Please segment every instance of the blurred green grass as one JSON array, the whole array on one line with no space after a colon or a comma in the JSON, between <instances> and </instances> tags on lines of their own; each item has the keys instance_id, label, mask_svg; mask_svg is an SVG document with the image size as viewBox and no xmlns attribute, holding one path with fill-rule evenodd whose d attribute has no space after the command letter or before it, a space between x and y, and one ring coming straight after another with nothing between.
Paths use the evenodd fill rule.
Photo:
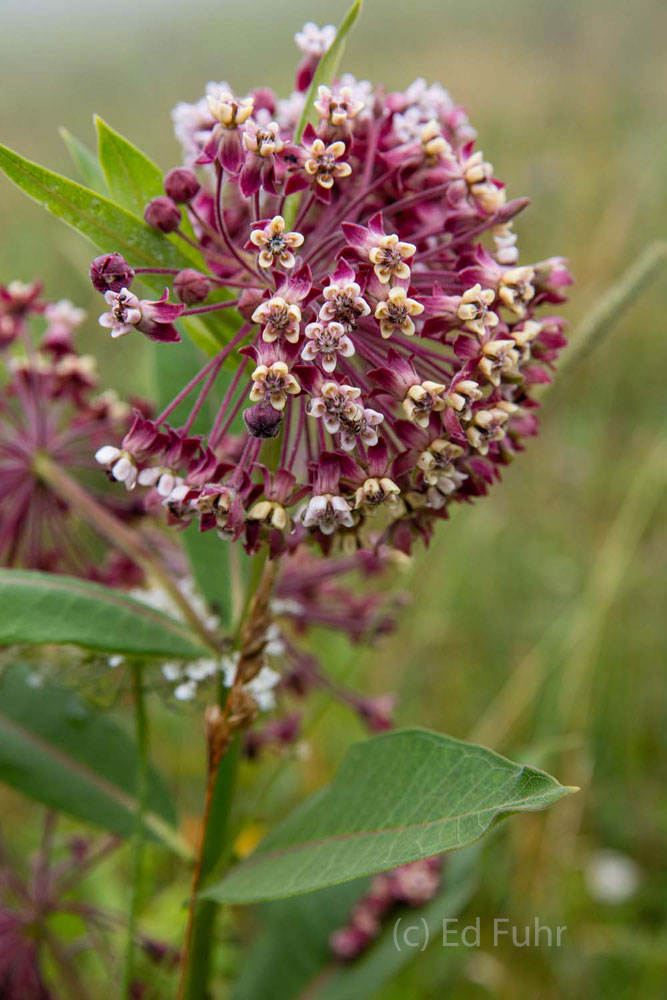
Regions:
<instances>
[{"instance_id":1,"label":"blurred green grass","mask_svg":"<svg viewBox=\"0 0 667 1000\"><path fill-rule=\"evenodd\" d=\"M646 998L663 997L666 975L667 686L664 468L655 470L657 509L648 519L590 653L574 666L593 679L587 711L575 711L579 692L559 689L566 646L595 561L651 447L665 435L666 272L622 319L591 357L561 380L545 398L542 433L488 497L473 509L458 509L412 568L392 582L412 595L397 635L354 660L354 680L372 690L400 693L400 724L420 724L465 737L515 668L549 629L551 637L534 663L550 674L531 707L496 748L546 765L565 783L583 783L581 795L548 817L521 817L489 845L482 889L470 912L530 923L535 913L569 927L564 948L547 951L489 948L462 956L454 983L444 979L444 961L437 947L419 959L381 999L433 997ZM440 80L468 108L484 151L513 196L529 195L534 203L517 224L523 261L564 253L578 278L567 312L573 326L652 239L665 238L667 227L667 124L665 120L667 4L645 0L621 7L606 0L413 1L369 0L345 59L345 70L401 88L418 75ZM152 155L166 169L178 160L168 112L178 99L196 99L208 79L226 79L241 91L262 81L285 94L291 89L292 33L306 20L337 21L346 4L290 0L278 9L263 2L166 4L32 3L3 12L0 59L5 95L0 116L0 140L54 169L70 169L56 130L61 123L90 143L94 110ZM99 304L84 276L91 254L80 239L0 181L0 279L43 277L49 296L70 296L90 309L85 346L99 356L105 382L135 393L148 384L140 346L132 337L112 346L95 325ZM291 767L251 818L262 818L322 781L358 729L341 710L332 707L322 718L322 736L308 764ZM198 809L202 760L198 720L163 713L156 738L186 813ZM615 848L635 859L644 875L635 898L615 908L596 902L585 889L582 872L598 848ZM167 864L155 874L161 888L146 917L159 930L181 920ZM35 811L3 796L15 814L14 830L27 826ZM100 883L120 906L117 868ZM334 670L347 661L334 642L324 653ZM251 809L258 779L244 774Z\"/></svg>"}]
</instances>

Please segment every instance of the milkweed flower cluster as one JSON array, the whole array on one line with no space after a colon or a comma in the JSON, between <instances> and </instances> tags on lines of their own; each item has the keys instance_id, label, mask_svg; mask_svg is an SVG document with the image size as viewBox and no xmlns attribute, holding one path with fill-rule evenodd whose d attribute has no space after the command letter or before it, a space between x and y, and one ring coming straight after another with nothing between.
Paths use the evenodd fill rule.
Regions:
<instances>
[{"instance_id":1,"label":"milkweed flower cluster","mask_svg":"<svg viewBox=\"0 0 667 1000\"><path fill-rule=\"evenodd\" d=\"M111 391L100 392L94 358L76 352L73 336L86 314L67 300L52 302L42 300L40 284L15 282L0 287L0 464L0 565L71 573L99 581L128 585L138 582L143 574L120 553L111 553L100 566L99 552L92 551L91 539L66 500L54 491L40 472L39 463L43 458L77 476L95 468L92 454L110 437L122 433L129 423L130 408ZM143 508L133 499L108 494L99 498L106 507L120 517L140 516Z\"/></svg>"},{"instance_id":2,"label":"milkweed flower cluster","mask_svg":"<svg viewBox=\"0 0 667 1000\"><path fill-rule=\"evenodd\" d=\"M406 864L374 876L368 890L351 911L347 923L332 934L330 940L330 948L335 957L343 961L354 960L368 948L381 932L390 913L398 906L420 907L430 901L441 889L443 862L443 857L432 857Z\"/></svg>"},{"instance_id":3,"label":"milkweed flower cluster","mask_svg":"<svg viewBox=\"0 0 667 1000\"><path fill-rule=\"evenodd\" d=\"M178 340L177 320L193 316L234 329L228 341L155 421L138 414L126 438L97 451L97 461L128 488L147 486L173 523L198 522L253 551L268 543L274 555L306 542L347 551L385 543L409 553L415 538L430 539L435 521L447 517L450 504L484 495L525 439L537 432L535 387L550 380L564 337L564 320L541 309L563 301L562 288L572 281L561 257L527 265L520 262L512 221L527 201L510 199L476 144L467 116L440 85L418 80L403 92L389 93L346 75L306 96L320 57L331 43L332 31L309 24L296 37L302 55L292 96L282 101L264 87L239 97L227 83L209 84L204 99L175 108L174 123L185 161L165 176L165 193L145 207L147 223L198 248L207 271L190 268L166 276L173 288L156 301L142 299L130 289L136 271L115 252L95 259L90 270L94 285L105 295L107 308L99 321L119 337L136 330L162 342ZM192 416L182 428L169 425L170 414L189 396L198 414L206 397L215 398L217 413L206 436L191 434Z\"/></svg>"}]
</instances>

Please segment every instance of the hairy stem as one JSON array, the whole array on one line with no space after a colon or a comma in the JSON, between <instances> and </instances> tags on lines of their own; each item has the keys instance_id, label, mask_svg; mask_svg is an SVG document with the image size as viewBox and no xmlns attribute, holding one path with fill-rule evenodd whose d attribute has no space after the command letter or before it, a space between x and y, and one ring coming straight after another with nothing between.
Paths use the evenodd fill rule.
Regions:
<instances>
[{"instance_id":1,"label":"hairy stem","mask_svg":"<svg viewBox=\"0 0 667 1000\"><path fill-rule=\"evenodd\" d=\"M148 726L142 670L141 665L135 662L131 665L137 750L136 797L137 805L135 817L135 828L132 843L131 870L131 891L127 925L127 931L123 987L123 995L127 1000L131 1000L134 965L134 952L138 914L141 896L141 886L145 840L145 815L147 803L148 779Z\"/></svg>"}]
</instances>

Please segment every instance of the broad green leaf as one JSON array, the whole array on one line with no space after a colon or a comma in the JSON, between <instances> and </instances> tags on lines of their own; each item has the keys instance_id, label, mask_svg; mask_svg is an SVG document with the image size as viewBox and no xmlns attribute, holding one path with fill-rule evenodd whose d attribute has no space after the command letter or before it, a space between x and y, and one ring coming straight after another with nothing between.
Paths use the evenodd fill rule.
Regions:
<instances>
[{"instance_id":1,"label":"broad green leaf","mask_svg":"<svg viewBox=\"0 0 667 1000\"><path fill-rule=\"evenodd\" d=\"M113 129L98 116L94 117L98 141L98 158L113 199L124 208L141 218L148 201L164 193L162 172L143 152Z\"/></svg>"},{"instance_id":2,"label":"broad green leaf","mask_svg":"<svg viewBox=\"0 0 667 1000\"><path fill-rule=\"evenodd\" d=\"M415 910L396 909L388 916L381 934L357 960L343 964L332 961L329 936L348 921L351 909L368 888L368 879L358 880L267 905L262 908L262 932L252 949L253 961L244 964L234 1000L253 1000L257 997L271 996L273 1000L293 1000L297 997L307 997L311 1000L344 1000L374 997L379 988L415 956L415 948L396 948L392 929L398 917L403 916L412 925L416 925L422 940L425 936L424 920L430 941L442 940L442 920L457 917L471 899L477 885L479 848L475 846L451 854L444 863L442 887L437 896L426 905ZM443 957L455 957L449 951Z\"/></svg>"},{"instance_id":3,"label":"broad green leaf","mask_svg":"<svg viewBox=\"0 0 667 1000\"><path fill-rule=\"evenodd\" d=\"M0 569L0 645L65 643L111 652L189 658L205 656L207 652L185 625L116 590L70 577L32 571Z\"/></svg>"},{"instance_id":4,"label":"broad green leaf","mask_svg":"<svg viewBox=\"0 0 667 1000\"><path fill-rule=\"evenodd\" d=\"M92 190L107 197L108 189L105 177L96 155L89 149L65 127L59 127L59 133L78 172L83 183Z\"/></svg>"},{"instance_id":5,"label":"broad green leaf","mask_svg":"<svg viewBox=\"0 0 667 1000\"><path fill-rule=\"evenodd\" d=\"M306 96L303 110L295 132L295 142L300 142L307 124L315 120L316 115L313 104L317 97L318 86L327 85L335 78L338 71L348 36L361 11L362 0L354 0L339 26L333 43L320 60Z\"/></svg>"},{"instance_id":6,"label":"broad green leaf","mask_svg":"<svg viewBox=\"0 0 667 1000\"><path fill-rule=\"evenodd\" d=\"M543 809L572 792L543 771L513 763L490 750L426 730L414 729L383 734L351 748L333 782L314 795L269 833L251 857L231 871L220 883L208 889L204 894L221 902L248 903L290 896L342 882L422 858L467 846L482 837L496 821L511 813Z\"/></svg>"},{"instance_id":7,"label":"broad green leaf","mask_svg":"<svg viewBox=\"0 0 667 1000\"><path fill-rule=\"evenodd\" d=\"M13 665L0 677L0 780L39 802L122 836L131 836L134 830L136 806L134 790L138 751L129 736L109 717L86 704L72 692L54 685L32 686L27 668ZM147 831L184 856L190 853L175 829L176 817L169 794L159 774L150 767L148 792Z\"/></svg>"}]
</instances>

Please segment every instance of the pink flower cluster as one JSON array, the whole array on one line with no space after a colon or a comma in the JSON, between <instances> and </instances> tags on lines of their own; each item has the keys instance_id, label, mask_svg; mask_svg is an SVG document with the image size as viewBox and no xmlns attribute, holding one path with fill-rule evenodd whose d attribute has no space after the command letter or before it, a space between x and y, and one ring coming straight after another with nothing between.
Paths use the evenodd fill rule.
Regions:
<instances>
[{"instance_id":1,"label":"pink flower cluster","mask_svg":"<svg viewBox=\"0 0 667 1000\"><path fill-rule=\"evenodd\" d=\"M415 907L423 906L433 898L441 888L443 859L437 856L406 864L375 876L372 880L368 891L354 907L345 926L335 931L330 938L330 947L336 958L345 961L356 959L380 933L387 917L397 906L404 905Z\"/></svg>"},{"instance_id":2,"label":"pink flower cluster","mask_svg":"<svg viewBox=\"0 0 667 1000\"><path fill-rule=\"evenodd\" d=\"M12 282L0 288L0 371L3 380L0 408L0 565L66 572L110 583L135 584L142 579L141 571L118 553L113 554L100 566L99 554L92 553L89 538L63 497L56 494L40 474L38 464L40 456L76 475L96 467L91 454L111 435L118 435L127 425L131 409L111 391L100 392L94 359L78 353L71 338L86 314L67 300L47 303L40 298L41 288L37 283ZM125 517L142 515L142 505L113 496L99 499L116 514ZM34 337L33 327L42 326L41 339Z\"/></svg>"},{"instance_id":3,"label":"pink flower cluster","mask_svg":"<svg viewBox=\"0 0 667 1000\"><path fill-rule=\"evenodd\" d=\"M155 421L138 415L126 439L98 450L97 461L129 488L148 486L173 523L197 519L202 530L215 529L222 538L242 539L249 552L267 543L274 555L308 541L322 548L367 549L385 543L409 553L415 538L430 539L435 522L448 516L449 505L484 495L503 467L537 430L535 387L550 381L558 353L565 344L564 320L542 309L561 302L571 278L561 257L532 264L520 264L512 221L527 201L510 200L479 149L466 116L442 87L418 80L404 92L389 93L347 76L321 88L308 108L305 92L332 33L308 24L296 39L303 53L292 97L283 101L263 87L239 98L227 84L210 84L200 103L179 105L173 115L186 163L165 175L165 194L147 205L145 220L156 228L191 240L181 226L184 212L207 266L206 274L189 268L171 275L177 302L141 300L129 290L135 271L116 253L95 259L90 274L109 306L100 321L118 337L135 328L156 340L176 340L178 318L233 309L240 315L234 335ZM169 425L170 413L189 396L196 415L208 396L218 411L206 436L191 434L192 416L181 428ZM297 123L305 111L312 120L301 133Z\"/></svg>"}]
</instances>

